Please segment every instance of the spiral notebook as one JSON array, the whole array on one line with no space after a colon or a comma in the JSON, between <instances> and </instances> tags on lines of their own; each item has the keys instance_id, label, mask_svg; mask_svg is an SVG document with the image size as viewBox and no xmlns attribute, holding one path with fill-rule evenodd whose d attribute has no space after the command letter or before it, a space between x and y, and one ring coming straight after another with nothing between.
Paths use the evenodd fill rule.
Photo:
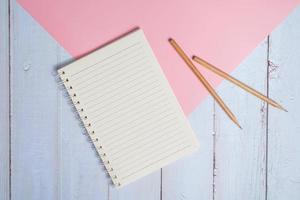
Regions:
<instances>
[{"instance_id":1,"label":"spiral notebook","mask_svg":"<svg viewBox=\"0 0 300 200\"><path fill-rule=\"evenodd\" d=\"M114 184L120 187L159 169L168 164L197 149L198 142L160 67L141 29L138 29L131 33L58 70L59 75L62 80L83 123Z\"/></svg>"}]
</instances>

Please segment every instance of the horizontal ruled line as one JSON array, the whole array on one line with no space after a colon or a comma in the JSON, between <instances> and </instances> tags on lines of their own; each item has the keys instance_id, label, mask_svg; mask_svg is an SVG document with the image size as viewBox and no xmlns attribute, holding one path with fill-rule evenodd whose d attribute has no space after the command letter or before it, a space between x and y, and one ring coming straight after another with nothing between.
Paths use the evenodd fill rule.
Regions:
<instances>
[{"instance_id":1,"label":"horizontal ruled line","mask_svg":"<svg viewBox=\"0 0 300 200\"><path fill-rule=\"evenodd\" d=\"M69 76L71 77L75 76L88 69L104 61L117 55L124 51L125 51L141 43L139 42L137 42L135 43L134 44L127 47L121 50L116 53L109 56L105 58L100 61L97 62L92 65L85 67L77 72Z\"/></svg>"},{"instance_id":2,"label":"horizontal ruled line","mask_svg":"<svg viewBox=\"0 0 300 200\"><path fill-rule=\"evenodd\" d=\"M122 180L123 180L137 173L138 172L143 170L157 163L158 162L163 160L177 153L186 149L190 147L191 146L186 146L176 151L171 153L166 156L163 157L159 159L154 161L147 165L134 171L129 174L126 175L122 177L119 178Z\"/></svg>"}]
</instances>

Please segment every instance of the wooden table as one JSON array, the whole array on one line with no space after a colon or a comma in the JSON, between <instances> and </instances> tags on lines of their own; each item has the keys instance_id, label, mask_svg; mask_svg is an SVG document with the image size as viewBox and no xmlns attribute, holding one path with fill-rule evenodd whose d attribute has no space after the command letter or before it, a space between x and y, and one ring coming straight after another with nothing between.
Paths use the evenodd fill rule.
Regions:
<instances>
[{"instance_id":1,"label":"wooden table","mask_svg":"<svg viewBox=\"0 0 300 200\"><path fill-rule=\"evenodd\" d=\"M238 118L244 130L239 130L227 117L210 96L189 116L189 120L202 145L198 152L175 163L122 189L117 190L109 184L109 180L86 136L82 134L79 123L59 88L54 75L56 67L71 59L70 55L38 24L13 0L0 0L0 7L0 138L0 200L80 199L115 200L194 200L225 199L250 200L257 199L280 200L286 199L293 200L300 200L300 116L300 35L300 8L296 9L285 22L264 40L240 65L232 74L236 77L266 94L283 105L288 109L288 113L270 107L263 102L225 81L218 87L218 91Z\"/></svg>"}]
</instances>

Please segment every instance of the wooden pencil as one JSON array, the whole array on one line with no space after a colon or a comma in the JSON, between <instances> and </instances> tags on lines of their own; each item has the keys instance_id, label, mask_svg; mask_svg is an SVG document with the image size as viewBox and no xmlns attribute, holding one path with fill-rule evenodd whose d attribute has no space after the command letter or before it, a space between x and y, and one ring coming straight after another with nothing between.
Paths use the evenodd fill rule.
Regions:
<instances>
[{"instance_id":1,"label":"wooden pencil","mask_svg":"<svg viewBox=\"0 0 300 200\"><path fill-rule=\"evenodd\" d=\"M197 77L207 90L213 97L220 106L232 121L240 128L241 128L235 116L234 115L223 101L215 91L213 88L200 72L198 70L194 65L187 55L184 52L181 48L176 42L175 40L170 38L169 41L170 43L179 55L185 62Z\"/></svg>"},{"instance_id":2,"label":"wooden pencil","mask_svg":"<svg viewBox=\"0 0 300 200\"><path fill-rule=\"evenodd\" d=\"M192 59L196 62L220 76L238 86L244 90L248 92L262 100L273 106L282 110L287 111L286 109L285 109L279 104L278 103L259 92L249 86L245 84L221 70L211 64L200 58L196 56L193 56Z\"/></svg>"}]
</instances>

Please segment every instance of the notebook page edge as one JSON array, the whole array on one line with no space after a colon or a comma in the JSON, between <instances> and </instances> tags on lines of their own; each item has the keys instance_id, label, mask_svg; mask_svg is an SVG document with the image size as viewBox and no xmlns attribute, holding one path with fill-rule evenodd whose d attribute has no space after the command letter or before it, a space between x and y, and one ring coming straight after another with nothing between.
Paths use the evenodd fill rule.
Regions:
<instances>
[{"instance_id":1,"label":"notebook page edge","mask_svg":"<svg viewBox=\"0 0 300 200\"><path fill-rule=\"evenodd\" d=\"M104 53L104 55L101 55L101 54L109 49L113 49L120 44L130 42L138 33L142 31L140 28L138 28L126 34L122 37L120 37L96 49L90 53L81 57L66 65L57 70L57 71L60 75L62 71L77 71L74 69L78 68L82 68L82 66L86 66L83 63L91 59L94 60L96 56L99 59L107 54L108 53Z\"/></svg>"}]
</instances>

